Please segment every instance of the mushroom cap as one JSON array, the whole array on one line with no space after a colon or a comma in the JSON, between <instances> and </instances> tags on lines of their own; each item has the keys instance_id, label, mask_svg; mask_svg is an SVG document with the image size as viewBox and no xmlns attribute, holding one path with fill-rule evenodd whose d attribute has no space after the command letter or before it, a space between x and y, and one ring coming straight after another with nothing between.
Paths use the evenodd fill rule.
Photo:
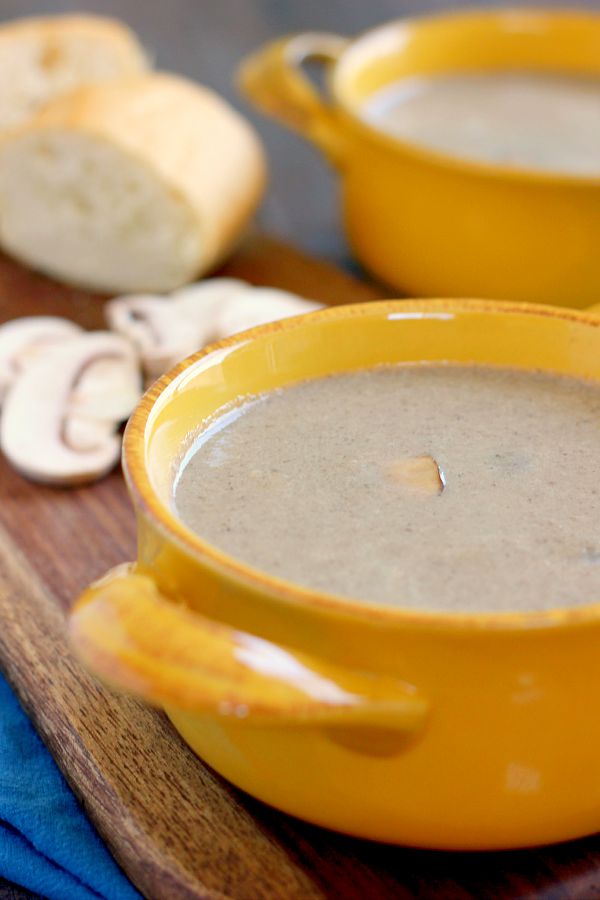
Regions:
<instances>
[{"instance_id":1,"label":"mushroom cap","mask_svg":"<svg viewBox=\"0 0 600 900\"><path fill-rule=\"evenodd\" d=\"M64 318L48 316L33 316L13 319L0 326L0 404L13 381L17 377L24 367L49 346L81 333L82 329L74 323Z\"/></svg>"},{"instance_id":2,"label":"mushroom cap","mask_svg":"<svg viewBox=\"0 0 600 900\"><path fill-rule=\"evenodd\" d=\"M273 321L299 315L319 309L323 306L315 301L303 298L286 291L274 288L255 288L249 292L231 297L219 312L215 323L218 339Z\"/></svg>"},{"instance_id":3,"label":"mushroom cap","mask_svg":"<svg viewBox=\"0 0 600 900\"><path fill-rule=\"evenodd\" d=\"M107 304L106 315L110 327L132 340L139 349L146 374L151 379L158 377L182 359L197 351L210 342L263 323L311 311L320 308L320 304L276 288L256 288L241 280L226 278L213 278L184 288L167 297L146 295L127 296L116 298Z\"/></svg>"},{"instance_id":4,"label":"mushroom cap","mask_svg":"<svg viewBox=\"0 0 600 900\"><path fill-rule=\"evenodd\" d=\"M146 375L151 379L158 377L182 359L195 352L207 343L219 336L215 328L215 321L221 307L237 294L250 291L250 286L241 280L225 278L214 278L188 286L168 296L136 295L118 297L106 304L105 313L109 327L129 338L139 350Z\"/></svg>"}]
</instances>

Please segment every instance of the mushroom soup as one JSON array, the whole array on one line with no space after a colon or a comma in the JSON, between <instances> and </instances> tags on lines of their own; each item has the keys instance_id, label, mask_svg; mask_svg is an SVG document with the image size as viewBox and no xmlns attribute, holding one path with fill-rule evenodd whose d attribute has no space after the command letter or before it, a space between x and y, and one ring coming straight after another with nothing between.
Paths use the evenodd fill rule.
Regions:
<instances>
[{"instance_id":1,"label":"mushroom soup","mask_svg":"<svg viewBox=\"0 0 600 900\"><path fill-rule=\"evenodd\" d=\"M399 138L419 143L430 149L473 160L581 175L600 175L600 78L553 73L496 71L447 74L438 76L405 78L391 84L373 94L362 108L363 117L377 128Z\"/></svg>"},{"instance_id":2,"label":"mushroom soup","mask_svg":"<svg viewBox=\"0 0 600 900\"><path fill-rule=\"evenodd\" d=\"M173 506L183 522L205 540L254 567L309 588L380 604L449 611L535 610L600 600L600 384L554 374L477 366L424 364L387 366L303 382L253 398L223 412L198 432L183 458L173 488Z\"/></svg>"}]
</instances>

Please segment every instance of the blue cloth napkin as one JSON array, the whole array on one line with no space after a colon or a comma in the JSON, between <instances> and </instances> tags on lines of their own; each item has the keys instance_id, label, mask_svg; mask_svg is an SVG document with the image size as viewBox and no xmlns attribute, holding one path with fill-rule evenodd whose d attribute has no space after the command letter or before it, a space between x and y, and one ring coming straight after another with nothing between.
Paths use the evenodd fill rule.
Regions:
<instances>
[{"instance_id":1,"label":"blue cloth napkin","mask_svg":"<svg viewBox=\"0 0 600 900\"><path fill-rule=\"evenodd\" d=\"M27 718L7 683L0 674L0 876L50 900L140 900L140 896L118 867L83 812L56 765Z\"/></svg>"}]
</instances>

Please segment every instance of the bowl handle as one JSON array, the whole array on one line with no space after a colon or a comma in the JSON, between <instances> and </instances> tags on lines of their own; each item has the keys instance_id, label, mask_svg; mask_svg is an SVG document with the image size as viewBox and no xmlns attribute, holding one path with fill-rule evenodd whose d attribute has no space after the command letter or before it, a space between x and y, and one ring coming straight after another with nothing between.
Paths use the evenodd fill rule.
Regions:
<instances>
[{"instance_id":1,"label":"bowl handle","mask_svg":"<svg viewBox=\"0 0 600 900\"><path fill-rule=\"evenodd\" d=\"M273 722L297 726L318 725L339 730L342 739L356 728L382 734L407 736L421 729L425 721L428 705L413 685L387 676L366 674L326 663L207 618L162 596L153 580L128 564L115 568L85 591L70 614L70 639L77 655L97 676L118 689L137 695L156 705L229 716L257 724Z\"/></svg>"},{"instance_id":2,"label":"bowl handle","mask_svg":"<svg viewBox=\"0 0 600 900\"><path fill-rule=\"evenodd\" d=\"M348 40L340 36L326 33L303 33L279 39L264 46L242 62L237 73L238 85L247 96L262 111L286 124L317 144L333 164L340 165L343 154L341 129L334 108L324 101L303 72L301 67L306 61L315 60L330 65L336 61L348 44Z\"/></svg>"}]
</instances>

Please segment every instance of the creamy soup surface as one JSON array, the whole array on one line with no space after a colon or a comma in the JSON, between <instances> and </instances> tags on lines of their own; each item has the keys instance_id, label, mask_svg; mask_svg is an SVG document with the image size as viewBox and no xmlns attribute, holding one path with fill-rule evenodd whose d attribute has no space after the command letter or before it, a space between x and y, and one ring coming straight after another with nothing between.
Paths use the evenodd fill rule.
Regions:
<instances>
[{"instance_id":1,"label":"creamy soup surface","mask_svg":"<svg viewBox=\"0 0 600 900\"><path fill-rule=\"evenodd\" d=\"M185 455L175 480L173 502L179 518L203 538L255 567L307 587L380 604L452 611L532 610L600 601L600 385L548 373L459 365L388 366L310 381L260 396L222 415L199 433Z\"/></svg>"},{"instance_id":2,"label":"creamy soup surface","mask_svg":"<svg viewBox=\"0 0 600 900\"><path fill-rule=\"evenodd\" d=\"M600 78L563 74L497 71L489 73L461 73L419 78L405 78L383 88L370 97L361 110L363 117L378 128L400 138L419 143L437 151L474 160L581 175L600 175Z\"/></svg>"}]
</instances>

